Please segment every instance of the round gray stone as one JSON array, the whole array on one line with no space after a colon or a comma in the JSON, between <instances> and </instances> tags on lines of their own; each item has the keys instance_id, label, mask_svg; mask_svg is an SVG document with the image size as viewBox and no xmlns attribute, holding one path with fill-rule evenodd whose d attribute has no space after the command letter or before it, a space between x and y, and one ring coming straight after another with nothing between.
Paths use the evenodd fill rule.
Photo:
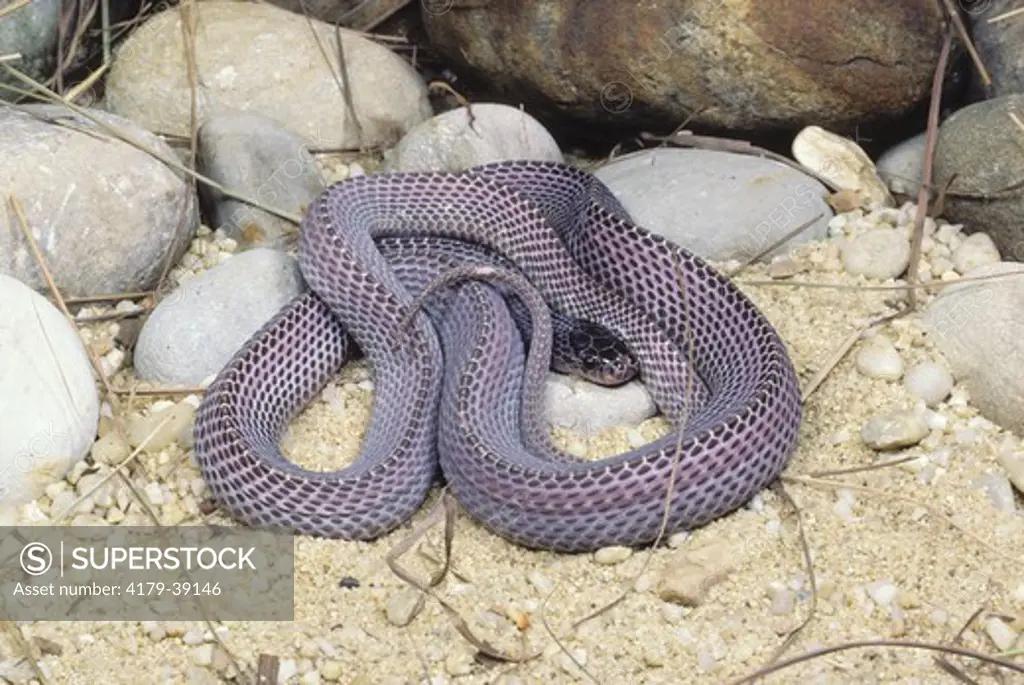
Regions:
<instances>
[{"instance_id":1,"label":"round gray stone","mask_svg":"<svg viewBox=\"0 0 1024 685\"><path fill-rule=\"evenodd\" d=\"M156 286L166 264L183 255L198 225L198 204L190 185L179 174L150 155L116 138L101 128L57 105L27 107L28 113L0 107L0 188L16 197L25 210L27 222L59 289L66 296L83 296L147 290ZM8 274L39 290L46 287L27 240L12 212L0 212L0 274ZM101 111L91 109L89 113L166 157L174 157L173 151L156 137L132 123Z\"/></svg>"},{"instance_id":2,"label":"round gray stone","mask_svg":"<svg viewBox=\"0 0 1024 685\"><path fill-rule=\"evenodd\" d=\"M786 253L792 246L825 237L833 212L824 200L829 192L820 182L784 164L748 155L705 150L672 148L646 151L618 158L595 172L596 176L606 184L636 223L685 247L703 258L720 261L732 259L745 260L758 254L799 226L819 215L806 229L767 254L764 258Z\"/></svg>"},{"instance_id":3,"label":"round gray stone","mask_svg":"<svg viewBox=\"0 0 1024 685\"><path fill-rule=\"evenodd\" d=\"M144 380L167 385L194 385L219 372L235 353L253 334L286 304L306 289L297 262L285 253L265 248L258 248L241 253L187 282L161 302L151 314L139 334L134 355L135 372Z\"/></svg>"}]
</instances>

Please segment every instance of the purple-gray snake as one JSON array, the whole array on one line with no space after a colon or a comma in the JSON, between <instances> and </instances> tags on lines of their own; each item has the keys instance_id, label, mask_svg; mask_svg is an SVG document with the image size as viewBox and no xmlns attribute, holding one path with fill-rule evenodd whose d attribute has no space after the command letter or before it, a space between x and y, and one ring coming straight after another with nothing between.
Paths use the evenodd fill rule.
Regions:
<instances>
[{"instance_id":1,"label":"purple-gray snake","mask_svg":"<svg viewBox=\"0 0 1024 685\"><path fill-rule=\"evenodd\" d=\"M526 547L578 552L614 545L645 546L664 533L697 528L746 504L784 470L797 438L801 409L797 378L782 340L763 314L733 284L692 253L634 224L606 187L592 174L558 163L518 161L482 165L460 173L399 173L362 176L331 185L312 203L300 226L299 266L310 289L287 305L248 340L210 385L195 419L195 454L211 495L241 522L331 538L372 540L411 519L441 475L472 518L497 534ZM552 447L545 407L545 386L551 360L551 310L603 327L627 344L639 363L641 379L674 432L631 451L598 461L579 460ZM277 447L281 432L353 356L353 340L366 357L373 374L375 398L361 453L354 464L333 472L311 472L289 461ZM505 303L509 292L520 298L531 314L532 336L524 341ZM492 252L501 262L489 265L466 255ZM473 244L461 251L454 240Z\"/></svg>"}]
</instances>

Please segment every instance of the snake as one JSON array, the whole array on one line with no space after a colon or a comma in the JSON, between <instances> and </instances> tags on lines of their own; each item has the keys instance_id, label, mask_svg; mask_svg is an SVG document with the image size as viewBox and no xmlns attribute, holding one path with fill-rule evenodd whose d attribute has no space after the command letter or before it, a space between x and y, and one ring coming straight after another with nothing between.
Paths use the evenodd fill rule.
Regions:
<instances>
[{"instance_id":1,"label":"snake","mask_svg":"<svg viewBox=\"0 0 1024 685\"><path fill-rule=\"evenodd\" d=\"M327 186L311 203L301 220L297 262L308 289L289 302L245 342L208 387L195 416L195 458L212 498L239 522L319 537L371 541L409 522L442 480L461 507L484 529L522 547L572 553L612 546L645 547L680 531L697 529L746 505L785 470L797 442L802 413L798 378L784 341L760 309L734 283L693 252L635 223L607 186L593 174L561 162L514 160L478 165L459 172L399 172L362 175ZM553 311L565 322L587 322L622 342L638 365L641 382L672 430L659 438L619 454L591 461L556 448L547 418L545 388L551 369ZM356 461L333 471L307 470L285 457L278 444L283 431L357 353L364 355L373 378L373 406ZM528 340L507 302L512 298L531 319Z\"/></svg>"}]
</instances>

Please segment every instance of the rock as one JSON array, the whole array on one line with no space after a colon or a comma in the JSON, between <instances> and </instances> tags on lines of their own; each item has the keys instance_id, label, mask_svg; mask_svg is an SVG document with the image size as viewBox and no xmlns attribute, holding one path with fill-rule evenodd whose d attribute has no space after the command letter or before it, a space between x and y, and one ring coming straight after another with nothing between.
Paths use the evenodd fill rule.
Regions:
<instances>
[{"instance_id":1,"label":"rock","mask_svg":"<svg viewBox=\"0 0 1024 685\"><path fill-rule=\"evenodd\" d=\"M866 588L868 594L877 605L884 607L891 606L896 600L899 594L897 586L887 579L869 584Z\"/></svg>"},{"instance_id":2,"label":"rock","mask_svg":"<svg viewBox=\"0 0 1024 685\"><path fill-rule=\"evenodd\" d=\"M1008 652L1013 649L1016 643L1018 635L1017 631L998 617L992 616L985 620L984 627L986 633L999 650L1003 652Z\"/></svg>"},{"instance_id":3,"label":"rock","mask_svg":"<svg viewBox=\"0 0 1024 685\"><path fill-rule=\"evenodd\" d=\"M818 126L809 126L799 132L792 143L792 151L795 159L840 189L854 192L868 204L883 206L893 206L894 202L885 185L878 176L874 163L856 142L825 130Z\"/></svg>"},{"instance_id":4,"label":"rock","mask_svg":"<svg viewBox=\"0 0 1024 685\"><path fill-rule=\"evenodd\" d=\"M1007 476L1001 473L986 473L973 480L972 485L985 491L992 506L999 510L1011 513L1015 512L1016 508L1015 496L1013 491L1013 487Z\"/></svg>"},{"instance_id":5,"label":"rock","mask_svg":"<svg viewBox=\"0 0 1024 685\"><path fill-rule=\"evenodd\" d=\"M663 148L619 157L596 171L595 175L606 184L636 223L689 249L704 258L719 261L750 259L760 253L792 231L820 214L821 218L779 247L765 255L765 259L786 253L792 246L825 237L832 212L825 201L827 190L820 182L786 165L754 156L696 149Z\"/></svg>"},{"instance_id":6,"label":"rock","mask_svg":"<svg viewBox=\"0 0 1024 685\"><path fill-rule=\"evenodd\" d=\"M179 175L148 154L119 141L100 128L58 106L43 105L27 108L31 114L7 108L0 109L0 185L20 201L35 239L60 290L65 297L148 290L156 286L167 262L181 257L198 225L198 207L188 183ZM13 213L4 211L0 224L0 274L10 275L37 289L46 288L36 262ZM97 110L88 113L161 154L174 158L174 152L162 141L132 123ZM49 122L54 117L93 134Z\"/></svg>"},{"instance_id":7,"label":"rock","mask_svg":"<svg viewBox=\"0 0 1024 685\"><path fill-rule=\"evenodd\" d=\"M150 315L138 338L134 359L135 369L141 378L156 383L175 385L196 385L208 376L218 373L240 347L267 321L291 300L306 289L295 260L284 253L264 248L257 248L241 254L189 281L175 294L162 301Z\"/></svg>"},{"instance_id":8,"label":"rock","mask_svg":"<svg viewBox=\"0 0 1024 685\"><path fill-rule=\"evenodd\" d=\"M869 446L877 450L891 450L916 444L929 434L929 428L923 413L915 411L895 411L887 414L875 416L864 425L861 431L861 438Z\"/></svg>"},{"instance_id":9,"label":"rock","mask_svg":"<svg viewBox=\"0 0 1024 685\"><path fill-rule=\"evenodd\" d=\"M621 546L613 546L611 547L605 547L598 550L594 553L594 559L596 563L607 566L616 565L625 561L631 557L633 552L632 548Z\"/></svg>"},{"instance_id":10,"label":"rock","mask_svg":"<svg viewBox=\"0 0 1024 685\"><path fill-rule=\"evenodd\" d=\"M385 613L388 621L393 625L401 627L408 625L417 614L421 611L425 604L424 594L417 589L411 588L400 592L392 597L387 604Z\"/></svg>"},{"instance_id":11,"label":"rock","mask_svg":"<svg viewBox=\"0 0 1024 685\"><path fill-rule=\"evenodd\" d=\"M1015 488L1024 495L1024 451L1019 451L1015 450L1012 444L1004 443L1000 448L997 454L997 460L1006 472L1007 476Z\"/></svg>"},{"instance_id":12,"label":"rock","mask_svg":"<svg viewBox=\"0 0 1024 685\"><path fill-rule=\"evenodd\" d=\"M699 126L736 130L799 128L811 122L836 130L869 118L900 115L926 100L941 43L943 13L931 0L912 0L897 4L880 0L764 3L711 0L668 0L656 3L582 3L572 0L525 3L459 3L457 11L437 12L437 6L452 7L452 0L423 2L421 14L431 43L454 66L484 77L513 101L530 101L542 113L627 126L645 125L647 129L672 129L685 120Z\"/></svg>"},{"instance_id":13,"label":"rock","mask_svg":"<svg viewBox=\"0 0 1024 685\"><path fill-rule=\"evenodd\" d=\"M842 262L846 271L853 275L859 275L878 280L885 280L897 278L908 268L910 256L910 244L900 232L892 229L883 228L864 232L843 243L841 253Z\"/></svg>"},{"instance_id":14,"label":"rock","mask_svg":"<svg viewBox=\"0 0 1024 685\"><path fill-rule=\"evenodd\" d=\"M0 55L20 54L21 58L9 64L38 81L46 81L52 74L55 67L62 5L61 0L34 0L13 10L13 4L8 2L1 8L5 13L0 22ZM32 88L0 67L0 83L27 90ZM0 87L0 100L14 101L19 97L16 93Z\"/></svg>"},{"instance_id":15,"label":"rock","mask_svg":"<svg viewBox=\"0 0 1024 685\"><path fill-rule=\"evenodd\" d=\"M903 141L885 151L879 158L876 165L879 176L886 182L893 193L910 197L916 200L921 181L925 146L926 133L921 133L913 137Z\"/></svg>"},{"instance_id":16,"label":"rock","mask_svg":"<svg viewBox=\"0 0 1024 685\"><path fill-rule=\"evenodd\" d=\"M538 121L520 109L500 104L482 103L471 105L471 114L465 107L445 112L421 123L408 132L395 148L385 153L385 169L395 171L440 171L459 172L476 165L493 162L523 159L562 162L563 157L556 141Z\"/></svg>"},{"instance_id":17,"label":"rock","mask_svg":"<svg viewBox=\"0 0 1024 685\"><path fill-rule=\"evenodd\" d=\"M273 120L256 114L229 113L210 116L200 128L198 139L200 172L224 186L280 210L301 216L325 185L315 161L308 150L308 145L302 137L285 129ZM272 247L284 247L288 242L285 237L297 237L298 227L291 222L246 203L233 199L206 185L201 185L204 200L207 204L211 227L222 229L227 236L242 243Z\"/></svg>"},{"instance_id":18,"label":"rock","mask_svg":"<svg viewBox=\"0 0 1024 685\"><path fill-rule=\"evenodd\" d=\"M700 548L682 550L671 556L660 577L657 593L663 601L681 604L687 606L698 606L703 603L710 588L722 582L735 566L735 552L724 541L717 541Z\"/></svg>"},{"instance_id":19,"label":"rock","mask_svg":"<svg viewBox=\"0 0 1024 685\"><path fill-rule=\"evenodd\" d=\"M598 385L573 376L550 373L547 385L546 407L549 423L587 436L615 426L636 425L657 414L657 408L643 384L638 381L632 381L621 386L613 388Z\"/></svg>"},{"instance_id":20,"label":"rock","mask_svg":"<svg viewBox=\"0 0 1024 685\"><path fill-rule=\"evenodd\" d=\"M970 105L954 113L940 126L934 164L933 187L948 187L943 216L952 223L964 224L965 233L984 232L991 237L1004 259L1024 261L1024 188L1020 187L1020 179L1024 177L1024 156L1006 153L1019 147L1022 133L1008 114L1024 112L1024 93L1004 96Z\"/></svg>"},{"instance_id":21,"label":"rock","mask_svg":"<svg viewBox=\"0 0 1024 685\"><path fill-rule=\"evenodd\" d=\"M1015 93L1024 93L1024 26L1017 17L992 23L988 20L1020 7L1017 0L985 0L979 3L976 11L969 11L972 37L976 48L992 80L992 84L986 87L979 78L972 78L972 85L976 95L975 99L989 99Z\"/></svg>"},{"instance_id":22,"label":"rock","mask_svg":"<svg viewBox=\"0 0 1024 685\"><path fill-rule=\"evenodd\" d=\"M931 303L921 319L925 329L947 361L953 374L969 393L972 403L990 420L1019 435L1024 433L1024 323L1019 314L1024 308L1024 277L1017 276L992 280L954 284L946 288ZM1001 262L980 267L963 275L969 278L993 274L1024 272L1024 265L1011 262Z\"/></svg>"},{"instance_id":23,"label":"rock","mask_svg":"<svg viewBox=\"0 0 1024 685\"><path fill-rule=\"evenodd\" d=\"M999 252L991 238L986 233L974 233L965 239L953 253L952 258L954 266L959 273L966 273L978 267L999 262L1001 258Z\"/></svg>"},{"instance_id":24,"label":"rock","mask_svg":"<svg viewBox=\"0 0 1024 685\"><path fill-rule=\"evenodd\" d=\"M855 364L859 372L870 378L895 381L903 375L903 363L899 353L888 338L880 335L876 335L867 341L861 348L856 357Z\"/></svg>"},{"instance_id":25,"label":"rock","mask_svg":"<svg viewBox=\"0 0 1024 685\"><path fill-rule=\"evenodd\" d=\"M46 486L64 477L72 467L86 456L93 442L99 421L99 401L91 365L78 333L49 301L15 279L0 274L0 436L0 504L11 506L26 503L42 495Z\"/></svg>"},{"instance_id":26,"label":"rock","mask_svg":"<svg viewBox=\"0 0 1024 685\"><path fill-rule=\"evenodd\" d=\"M949 396L953 388L954 380L951 374L943 365L933 361L927 361L916 365L907 371L904 380L904 384L908 392L923 400L928 407L935 407Z\"/></svg>"},{"instance_id":27,"label":"rock","mask_svg":"<svg viewBox=\"0 0 1024 685\"><path fill-rule=\"evenodd\" d=\"M132 447L138 447L148 438L143 451L155 453L176 442L187 448L191 439L195 410L190 404L182 402L158 411L154 411L144 417L130 421L128 427L128 439Z\"/></svg>"},{"instance_id":28,"label":"rock","mask_svg":"<svg viewBox=\"0 0 1024 685\"><path fill-rule=\"evenodd\" d=\"M426 87L412 66L389 49L347 29L341 29L343 52L359 126L355 126L338 83L337 47L334 26L312 20L317 39L304 16L264 4L212 1L196 6L200 29L195 32L196 63L202 83L202 117L233 111L252 112L273 119L317 147L391 146L410 128L431 115ZM106 107L151 129L187 136L189 129L190 91L181 43L182 29L177 6L152 16L119 46L107 80ZM319 45L331 58L329 67Z\"/></svg>"}]
</instances>

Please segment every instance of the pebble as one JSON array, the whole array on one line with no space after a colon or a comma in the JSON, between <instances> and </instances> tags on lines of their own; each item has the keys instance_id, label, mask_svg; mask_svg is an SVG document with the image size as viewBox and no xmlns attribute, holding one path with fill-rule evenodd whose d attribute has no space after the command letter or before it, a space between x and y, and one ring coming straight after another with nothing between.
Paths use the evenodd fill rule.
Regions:
<instances>
[{"instance_id":1,"label":"pebble","mask_svg":"<svg viewBox=\"0 0 1024 685\"><path fill-rule=\"evenodd\" d=\"M980 476L973 481L974 486L984 489L991 503L996 509L1012 513L1017 509L1012 485L1005 475L998 473L989 473Z\"/></svg>"},{"instance_id":2,"label":"pebble","mask_svg":"<svg viewBox=\"0 0 1024 685\"><path fill-rule=\"evenodd\" d=\"M856 357L856 367L860 373L870 378L896 381L903 375L904 365L899 353L889 339L882 335L876 335L869 339L861 348Z\"/></svg>"},{"instance_id":3,"label":"pebble","mask_svg":"<svg viewBox=\"0 0 1024 685\"><path fill-rule=\"evenodd\" d=\"M697 606L703 603L710 588L724 580L733 567L733 552L727 543L719 541L700 548L683 550L670 557L659 579L658 595L663 601L677 603L686 606Z\"/></svg>"},{"instance_id":4,"label":"pebble","mask_svg":"<svg viewBox=\"0 0 1024 685\"><path fill-rule=\"evenodd\" d=\"M621 546L612 546L599 549L595 552L594 557L595 562L602 565L616 565L625 561L631 557L633 553L632 548Z\"/></svg>"},{"instance_id":5,"label":"pebble","mask_svg":"<svg viewBox=\"0 0 1024 685\"><path fill-rule=\"evenodd\" d=\"M908 392L924 401L928 407L935 407L947 398L953 390L954 380L950 372L940 363L933 361L925 361L914 366L908 370L904 379L904 385Z\"/></svg>"},{"instance_id":6,"label":"pebble","mask_svg":"<svg viewBox=\"0 0 1024 685\"><path fill-rule=\"evenodd\" d=\"M299 674L299 670L297 662L293 659L283 659L279 661L278 676L278 684L284 684L291 678Z\"/></svg>"},{"instance_id":7,"label":"pebble","mask_svg":"<svg viewBox=\"0 0 1024 685\"><path fill-rule=\"evenodd\" d=\"M538 590L543 593L547 593L550 592L554 585L552 580L537 569L535 568L527 572L527 580Z\"/></svg>"},{"instance_id":8,"label":"pebble","mask_svg":"<svg viewBox=\"0 0 1024 685\"><path fill-rule=\"evenodd\" d=\"M772 583L769 587L767 593L771 603L770 611L773 615L780 616L791 614L794 608L795 600L795 595L791 590L781 583Z\"/></svg>"},{"instance_id":9,"label":"pebble","mask_svg":"<svg viewBox=\"0 0 1024 685\"><path fill-rule=\"evenodd\" d=\"M346 671L343 663L335 660L326 660L320 668L320 675L324 680L332 682L339 682Z\"/></svg>"},{"instance_id":10,"label":"pebble","mask_svg":"<svg viewBox=\"0 0 1024 685\"><path fill-rule=\"evenodd\" d=\"M148 438L143 451L150 453L156 453L176 442L181 443L185 435L191 433L195 415L195 409L189 404L179 403L158 411L152 411L144 417L136 417L130 420L128 426L128 441L134 447L138 447Z\"/></svg>"},{"instance_id":11,"label":"pebble","mask_svg":"<svg viewBox=\"0 0 1024 685\"><path fill-rule=\"evenodd\" d=\"M861 438L869 446L878 450L886 450L913 445L918 443L929 434L929 429L922 412L914 411L895 411L890 413L876 416L868 420L861 430Z\"/></svg>"},{"instance_id":12,"label":"pebble","mask_svg":"<svg viewBox=\"0 0 1024 685\"><path fill-rule=\"evenodd\" d=\"M845 242L842 248L841 256L843 265L848 273L884 281L898 277L905 271L909 263L910 253L910 244L899 232L889 229L877 229L865 232Z\"/></svg>"},{"instance_id":13,"label":"pebble","mask_svg":"<svg viewBox=\"0 0 1024 685\"><path fill-rule=\"evenodd\" d=\"M192 653L193 662L197 665L202 666L210 666L213 662L214 645L211 643L207 643L195 648Z\"/></svg>"},{"instance_id":14,"label":"pebble","mask_svg":"<svg viewBox=\"0 0 1024 685\"><path fill-rule=\"evenodd\" d=\"M998 617L988 617L983 625L986 633L999 650L1005 652L1014 648L1018 636L1016 631Z\"/></svg>"},{"instance_id":15,"label":"pebble","mask_svg":"<svg viewBox=\"0 0 1024 685\"><path fill-rule=\"evenodd\" d=\"M200 645L206 641L204 631L196 628L187 631L182 637L182 642L187 645Z\"/></svg>"},{"instance_id":16,"label":"pebble","mask_svg":"<svg viewBox=\"0 0 1024 685\"><path fill-rule=\"evenodd\" d=\"M888 607L892 605L898 596L898 589L891 581L885 580L869 584L866 589L869 595L879 606Z\"/></svg>"},{"instance_id":17,"label":"pebble","mask_svg":"<svg viewBox=\"0 0 1024 685\"><path fill-rule=\"evenodd\" d=\"M109 432L98 439L92 446L90 453L95 463L99 464L116 465L129 456L131 448L123 434L119 431L114 430Z\"/></svg>"},{"instance_id":18,"label":"pebble","mask_svg":"<svg viewBox=\"0 0 1024 685\"><path fill-rule=\"evenodd\" d=\"M455 677L468 675L472 672L474 663L472 655L462 648L447 657L445 661L445 669L448 674Z\"/></svg>"},{"instance_id":19,"label":"pebble","mask_svg":"<svg viewBox=\"0 0 1024 685\"><path fill-rule=\"evenodd\" d=\"M410 588L395 595L388 602L386 608L386 616L388 621L395 626L407 626L422 609L426 603L422 592L414 588Z\"/></svg>"},{"instance_id":20,"label":"pebble","mask_svg":"<svg viewBox=\"0 0 1024 685\"><path fill-rule=\"evenodd\" d=\"M998 248L993 241L986 233L979 232L967 236L952 254L952 261L957 271L963 274L977 267L1000 262L1001 258Z\"/></svg>"},{"instance_id":21,"label":"pebble","mask_svg":"<svg viewBox=\"0 0 1024 685\"><path fill-rule=\"evenodd\" d=\"M1013 445L1008 442L1004 442L998 451L996 457L998 461L1017 490L1024 494L1024 451L1014 449Z\"/></svg>"}]
</instances>

